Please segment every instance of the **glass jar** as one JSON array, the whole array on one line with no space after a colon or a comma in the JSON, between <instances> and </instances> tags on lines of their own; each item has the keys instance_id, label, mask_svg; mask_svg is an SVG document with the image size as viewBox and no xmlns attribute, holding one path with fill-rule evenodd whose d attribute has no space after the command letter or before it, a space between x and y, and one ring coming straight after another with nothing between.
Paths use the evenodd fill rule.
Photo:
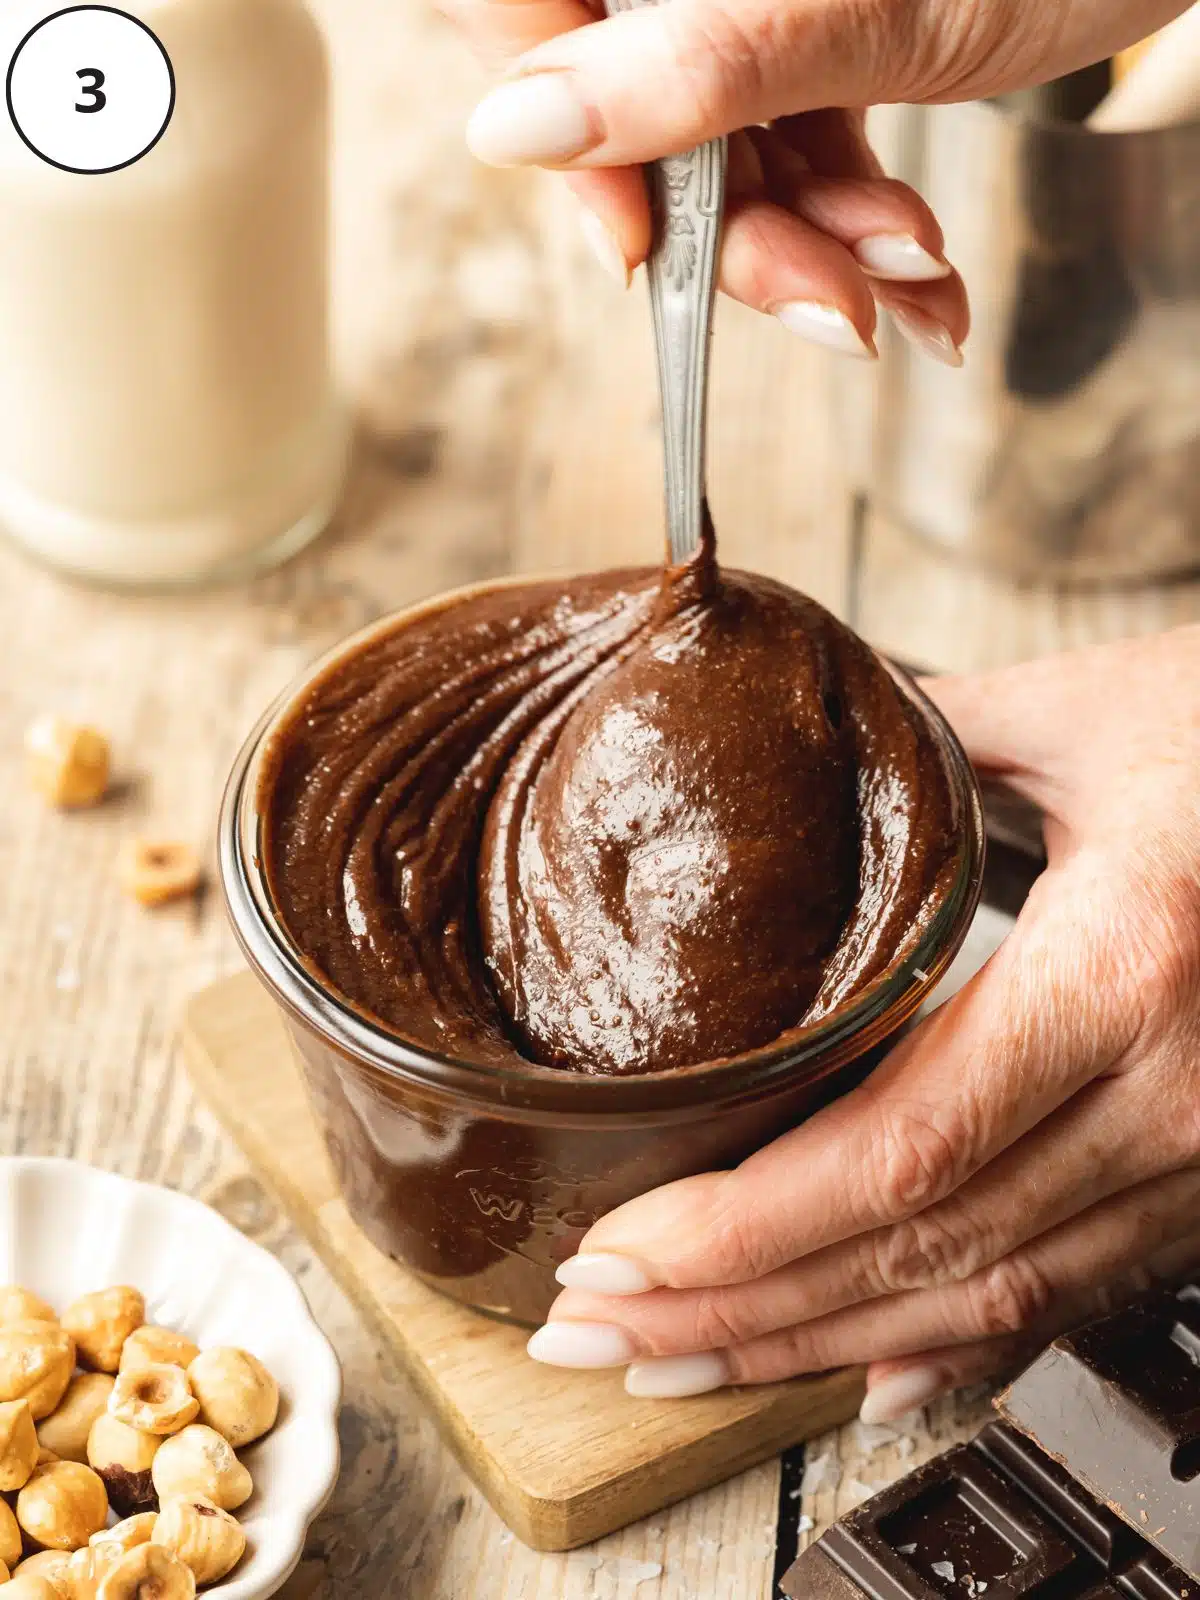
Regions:
<instances>
[{"instance_id":1,"label":"glass jar","mask_svg":"<svg viewBox=\"0 0 1200 1600\"><path fill-rule=\"evenodd\" d=\"M36 557L78 577L121 587L173 587L232 578L276 563L318 533L334 511L344 474L349 431L333 390L328 342L328 158L327 59L322 36L300 0L123 0L122 8L150 28L170 59L175 81L174 111L160 139L119 171L65 171L33 151L8 115L0 119L0 529ZM0 17L0 67L7 67L30 30L51 20L45 0L8 0ZM112 73L103 117L121 111L119 79Z\"/></svg>"},{"instance_id":2,"label":"glass jar","mask_svg":"<svg viewBox=\"0 0 1200 1600\"><path fill-rule=\"evenodd\" d=\"M219 828L220 871L235 932L251 965L279 1008L296 1051L351 1216L378 1247L433 1286L479 1310L527 1324L540 1323L558 1291L553 1273L599 1216L640 1193L686 1175L732 1166L863 1079L940 979L966 935L980 894L984 854L983 818L975 775L954 735L933 705L899 669L888 668L925 721L946 762L958 824L956 871L947 898L909 955L849 1006L783 1049L767 1047L730 1062L644 1075L596 1078L538 1066L509 1070L473 1065L416 1048L384 1030L333 994L296 948L279 919L266 878L259 797L265 751L292 706L335 661L426 611L500 585L485 583L384 619L337 647L279 699L256 726L238 757L227 788Z\"/></svg>"}]
</instances>

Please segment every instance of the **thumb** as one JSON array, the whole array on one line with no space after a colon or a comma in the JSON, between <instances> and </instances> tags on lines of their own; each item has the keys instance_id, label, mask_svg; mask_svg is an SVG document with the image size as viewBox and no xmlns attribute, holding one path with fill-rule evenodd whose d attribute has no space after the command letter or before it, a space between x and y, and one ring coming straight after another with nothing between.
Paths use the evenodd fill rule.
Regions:
<instances>
[{"instance_id":1,"label":"thumb","mask_svg":"<svg viewBox=\"0 0 1200 1600\"><path fill-rule=\"evenodd\" d=\"M741 128L804 110L870 103L881 87L872 68L887 56L882 7L833 1L798 8L792 22L782 22L774 0L673 0L668 4L642 6L548 40L519 59L511 76L479 104L468 126L467 141L477 158L494 165L617 166L657 159Z\"/></svg>"}]
</instances>

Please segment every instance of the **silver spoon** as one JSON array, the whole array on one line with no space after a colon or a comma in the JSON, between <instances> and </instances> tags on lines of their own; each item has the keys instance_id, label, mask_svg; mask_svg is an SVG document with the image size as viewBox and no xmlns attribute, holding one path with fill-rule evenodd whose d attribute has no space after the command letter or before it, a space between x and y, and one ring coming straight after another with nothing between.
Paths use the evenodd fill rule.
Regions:
<instances>
[{"instance_id":1,"label":"silver spoon","mask_svg":"<svg viewBox=\"0 0 1200 1600\"><path fill-rule=\"evenodd\" d=\"M653 243L647 266L657 361L663 433L668 546L672 565L686 563L700 548L705 522L705 454L709 354L728 159L727 139L721 137L685 153L651 163L646 167L653 215ZM605 0L609 16L658 0Z\"/></svg>"}]
</instances>

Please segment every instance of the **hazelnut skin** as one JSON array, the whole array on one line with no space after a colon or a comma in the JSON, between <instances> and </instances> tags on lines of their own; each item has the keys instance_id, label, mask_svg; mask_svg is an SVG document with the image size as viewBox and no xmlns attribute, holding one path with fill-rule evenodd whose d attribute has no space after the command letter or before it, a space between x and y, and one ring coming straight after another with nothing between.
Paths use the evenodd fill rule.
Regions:
<instances>
[{"instance_id":1,"label":"hazelnut skin","mask_svg":"<svg viewBox=\"0 0 1200 1600\"><path fill-rule=\"evenodd\" d=\"M84 1372L72 1378L60 1404L51 1415L43 1419L37 1430L39 1446L57 1458L86 1463L88 1437L96 1417L105 1411L115 1381L106 1373Z\"/></svg>"},{"instance_id":2,"label":"hazelnut skin","mask_svg":"<svg viewBox=\"0 0 1200 1600\"><path fill-rule=\"evenodd\" d=\"M10 1569L15 1567L22 1557L22 1536L15 1514L6 1500L0 1500L0 1558Z\"/></svg>"},{"instance_id":3,"label":"hazelnut skin","mask_svg":"<svg viewBox=\"0 0 1200 1600\"><path fill-rule=\"evenodd\" d=\"M200 1406L193 1394L186 1374L180 1367L164 1364L138 1365L119 1373L108 1401L109 1414L143 1432L161 1435L176 1434L197 1416Z\"/></svg>"},{"instance_id":4,"label":"hazelnut skin","mask_svg":"<svg viewBox=\"0 0 1200 1600\"><path fill-rule=\"evenodd\" d=\"M8 1492L19 1489L28 1479L36 1466L39 1445L29 1404L26 1399L0 1402L0 1491Z\"/></svg>"},{"instance_id":5,"label":"hazelnut skin","mask_svg":"<svg viewBox=\"0 0 1200 1600\"><path fill-rule=\"evenodd\" d=\"M138 1365L159 1364L174 1365L186 1369L199 1354L199 1347L183 1334L151 1324L143 1324L130 1335L122 1348L119 1371L124 1372Z\"/></svg>"},{"instance_id":6,"label":"hazelnut skin","mask_svg":"<svg viewBox=\"0 0 1200 1600\"><path fill-rule=\"evenodd\" d=\"M278 1413L279 1395L278 1385L263 1363L247 1351L231 1347L216 1347L199 1354L188 1368L188 1377L199 1404L200 1420L224 1436L236 1450L263 1436L274 1424Z\"/></svg>"},{"instance_id":7,"label":"hazelnut skin","mask_svg":"<svg viewBox=\"0 0 1200 1600\"><path fill-rule=\"evenodd\" d=\"M124 1555L121 1560L104 1578L97 1591L97 1600L183 1600L193 1600L196 1590L195 1581L190 1569L167 1549L155 1543L147 1543L139 1546Z\"/></svg>"},{"instance_id":8,"label":"hazelnut skin","mask_svg":"<svg viewBox=\"0 0 1200 1600\"><path fill-rule=\"evenodd\" d=\"M19 1285L6 1285L0 1288L0 1325L16 1322L37 1321L58 1322L57 1315L50 1305L32 1292Z\"/></svg>"},{"instance_id":9,"label":"hazelnut skin","mask_svg":"<svg viewBox=\"0 0 1200 1600\"><path fill-rule=\"evenodd\" d=\"M142 1433L113 1417L107 1411L96 1418L88 1439L88 1463L103 1480L112 1508L123 1518L157 1509L157 1499L151 1476L151 1468L162 1441L159 1436Z\"/></svg>"},{"instance_id":10,"label":"hazelnut skin","mask_svg":"<svg viewBox=\"0 0 1200 1600\"><path fill-rule=\"evenodd\" d=\"M153 1536L154 1542L166 1546L192 1570L198 1587L217 1582L229 1573L239 1562L246 1548L246 1535L234 1517L203 1496L176 1497L163 1505Z\"/></svg>"},{"instance_id":11,"label":"hazelnut skin","mask_svg":"<svg viewBox=\"0 0 1200 1600\"><path fill-rule=\"evenodd\" d=\"M32 1320L0 1326L0 1401L28 1399L33 1419L39 1421L50 1414L62 1399L74 1370L76 1349L71 1335L57 1324Z\"/></svg>"},{"instance_id":12,"label":"hazelnut skin","mask_svg":"<svg viewBox=\"0 0 1200 1600\"><path fill-rule=\"evenodd\" d=\"M64 1311L61 1322L75 1340L80 1365L109 1373L117 1373L124 1341L145 1321L145 1302L141 1292L128 1286L117 1286L83 1295Z\"/></svg>"},{"instance_id":13,"label":"hazelnut skin","mask_svg":"<svg viewBox=\"0 0 1200 1600\"><path fill-rule=\"evenodd\" d=\"M110 1528L103 1529L92 1535L90 1543L95 1544L102 1542L116 1542L125 1552L151 1540L157 1520L157 1514L152 1511L133 1515L120 1521Z\"/></svg>"},{"instance_id":14,"label":"hazelnut skin","mask_svg":"<svg viewBox=\"0 0 1200 1600\"><path fill-rule=\"evenodd\" d=\"M204 1496L223 1510L234 1511L248 1499L254 1487L250 1472L238 1460L227 1440L207 1425L193 1424L164 1442L154 1459L151 1476L161 1504L180 1496Z\"/></svg>"},{"instance_id":15,"label":"hazelnut skin","mask_svg":"<svg viewBox=\"0 0 1200 1600\"><path fill-rule=\"evenodd\" d=\"M109 1507L104 1483L94 1470L80 1463L60 1461L36 1469L17 1497L17 1521L30 1539L40 1546L51 1549L74 1550L88 1543L91 1535L105 1525Z\"/></svg>"}]
</instances>

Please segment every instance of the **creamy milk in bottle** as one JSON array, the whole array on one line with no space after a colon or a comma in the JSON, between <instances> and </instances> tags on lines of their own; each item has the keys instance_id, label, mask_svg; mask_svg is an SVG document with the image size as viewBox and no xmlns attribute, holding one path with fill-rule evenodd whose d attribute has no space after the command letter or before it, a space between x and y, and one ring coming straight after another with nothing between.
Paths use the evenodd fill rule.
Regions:
<instances>
[{"instance_id":1,"label":"creamy milk in bottle","mask_svg":"<svg viewBox=\"0 0 1200 1600\"><path fill-rule=\"evenodd\" d=\"M78 576L119 585L178 585L252 572L290 553L324 526L336 501L344 467L346 431L332 388L327 341L327 94L324 43L300 0L116 0L124 18L63 12L47 0L4 0L0 7L0 71L9 73L9 110L0 108L0 530L38 556ZM138 152L155 130L173 72L173 108L158 141Z\"/></svg>"}]
</instances>

